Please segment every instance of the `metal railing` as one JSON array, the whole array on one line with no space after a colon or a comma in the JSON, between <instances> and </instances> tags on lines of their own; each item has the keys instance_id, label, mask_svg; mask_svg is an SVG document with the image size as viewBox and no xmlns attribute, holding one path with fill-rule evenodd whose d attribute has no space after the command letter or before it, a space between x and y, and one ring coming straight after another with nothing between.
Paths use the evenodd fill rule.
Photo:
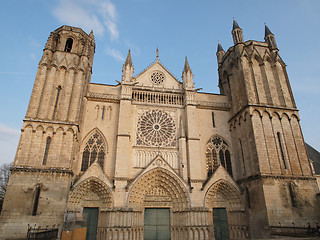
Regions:
<instances>
[{"instance_id":1,"label":"metal railing","mask_svg":"<svg viewBox=\"0 0 320 240\"><path fill-rule=\"evenodd\" d=\"M320 228L317 222L315 225L316 226L311 226L309 222L306 226L296 226L293 222L291 226L282 226L279 221L279 225L277 226L270 226L272 236L273 235L292 236L298 236L302 237L309 236L320 236Z\"/></svg>"},{"instance_id":2,"label":"metal railing","mask_svg":"<svg viewBox=\"0 0 320 240\"><path fill-rule=\"evenodd\" d=\"M28 224L27 239L30 240L52 240L57 238L58 236L58 231L59 225L53 225L50 229L48 225L44 228L41 228L41 226L38 226L38 228L35 224L34 227Z\"/></svg>"}]
</instances>

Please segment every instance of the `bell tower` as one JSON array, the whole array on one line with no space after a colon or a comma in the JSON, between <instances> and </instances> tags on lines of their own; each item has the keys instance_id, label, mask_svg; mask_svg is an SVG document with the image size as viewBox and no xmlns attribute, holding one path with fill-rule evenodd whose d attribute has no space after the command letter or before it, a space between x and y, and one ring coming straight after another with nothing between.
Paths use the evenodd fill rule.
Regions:
<instances>
[{"instance_id":1,"label":"bell tower","mask_svg":"<svg viewBox=\"0 0 320 240\"><path fill-rule=\"evenodd\" d=\"M95 47L93 32L88 35L79 28L63 26L51 33L46 44L41 61L40 61L26 117L28 119L37 119L41 120L71 122L76 123L79 121L80 108L82 101L82 96L90 81Z\"/></svg>"},{"instance_id":2,"label":"bell tower","mask_svg":"<svg viewBox=\"0 0 320 240\"><path fill-rule=\"evenodd\" d=\"M13 221L15 225L0 231L12 236L26 231L26 221L31 225L56 225L63 221L66 204L74 169L74 150L77 146L77 137L81 120L81 110L84 97L90 81L95 47L93 32L88 35L82 29L66 26L62 26L50 34L40 61L28 108L21 131L20 138L4 202L2 216L0 225L6 226L5 222Z\"/></svg>"},{"instance_id":3,"label":"bell tower","mask_svg":"<svg viewBox=\"0 0 320 240\"><path fill-rule=\"evenodd\" d=\"M248 218L252 238L264 237L276 230L276 226L286 226L288 221L296 226L303 226L308 222L316 221L319 216L317 209L318 205L316 197L316 182L311 170L300 125L300 120L286 70L286 66L280 56L274 35L266 25L265 28L265 42L251 41L243 41L241 29L234 19L232 33L234 44L225 54L219 42L217 53L220 93L228 96L231 106L229 123L235 159L235 179L242 187L247 200ZM301 218L301 211L305 213Z\"/></svg>"}]
</instances>

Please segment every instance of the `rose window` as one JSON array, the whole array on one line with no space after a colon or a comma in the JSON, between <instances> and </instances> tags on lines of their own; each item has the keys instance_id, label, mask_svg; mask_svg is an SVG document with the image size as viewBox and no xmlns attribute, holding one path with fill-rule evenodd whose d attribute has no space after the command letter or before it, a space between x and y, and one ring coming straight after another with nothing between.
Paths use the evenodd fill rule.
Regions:
<instances>
[{"instance_id":1,"label":"rose window","mask_svg":"<svg viewBox=\"0 0 320 240\"><path fill-rule=\"evenodd\" d=\"M157 72L153 72L150 78L151 81L155 84L159 84L163 83L163 82L165 78L164 74L160 72L156 71Z\"/></svg>"},{"instance_id":2,"label":"rose window","mask_svg":"<svg viewBox=\"0 0 320 240\"><path fill-rule=\"evenodd\" d=\"M141 115L138 120L137 129L137 145L144 146L161 146L172 147L176 145L176 141L175 137L176 127L173 118L166 112L159 110L150 110Z\"/></svg>"}]
</instances>

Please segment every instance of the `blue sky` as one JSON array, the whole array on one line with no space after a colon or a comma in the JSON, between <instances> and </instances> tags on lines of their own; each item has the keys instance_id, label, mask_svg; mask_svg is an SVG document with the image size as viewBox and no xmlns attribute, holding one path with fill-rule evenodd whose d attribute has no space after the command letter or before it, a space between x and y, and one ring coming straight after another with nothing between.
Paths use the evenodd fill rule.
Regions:
<instances>
[{"instance_id":1,"label":"blue sky","mask_svg":"<svg viewBox=\"0 0 320 240\"><path fill-rule=\"evenodd\" d=\"M50 33L62 25L68 25L80 27L88 33L93 29L96 41L96 51L91 82L112 84L121 79L121 69L127 53L130 48L136 75L155 60L157 46L160 50L160 61L180 80L185 56L188 56L189 63L194 75L196 88L203 88L204 92L218 93L217 83L218 79L217 72L216 51L218 39L226 51L232 44L231 28L233 16L243 30L244 40L264 40L264 22L275 35L281 56L287 65L288 74L300 114L305 141L320 150L320 128L318 124L320 117L320 81L319 76L320 56L320 0L271 0L267 1L247 0L227 0L223 1L205 0L194 1L184 0L124 0L120 1L110 0L11 0L1 2L0 19L1 39L0 78L2 89L0 96L0 164L13 161L18 142L23 119L25 115L39 61L45 44Z\"/></svg>"}]
</instances>

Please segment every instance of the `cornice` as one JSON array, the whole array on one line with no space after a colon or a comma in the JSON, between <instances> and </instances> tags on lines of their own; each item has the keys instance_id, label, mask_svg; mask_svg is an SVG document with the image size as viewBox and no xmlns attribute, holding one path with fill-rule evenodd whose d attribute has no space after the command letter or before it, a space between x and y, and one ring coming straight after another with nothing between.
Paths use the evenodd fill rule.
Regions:
<instances>
[{"instance_id":1,"label":"cornice","mask_svg":"<svg viewBox=\"0 0 320 240\"><path fill-rule=\"evenodd\" d=\"M252 107L258 109L266 110L267 109L275 109L283 111L297 112L300 111L296 108L290 108L278 106L263 105L255 104L248 104L244 106L241 109L231 117L228 122L230 122L238 116L242 114L246 109Z\"/></svg>"},{"instance_id":2,"label":"cornice","mask_svg":"<svg viewBox=\"0 0 320 240\"><path fill-rule=\"evenodd\" d=\"M88 92L86 96L85 97L90 101L100 101L104 102L119 103L120 101L120 97L116 95L110 94L98 93Z\"/></svg>"},{"instance_id":3,"label":"cornice","mask_svg":"<svg viewBox=\"0 0 320 240\"><path fill-rule=\"evenodd\" d=\"M59 173L63 173L68 174L72 176L74 175L73 171L65 168L53 168L55 167L47 168L41 168L26 166L13 166L10 170L13 172L36 172L53 173L51 172Z\"/></svg>"},{"instance_id":4,"label":"cornice","mask_svg":"<svg viewBox=\"0 0 320 240\"><path fill-rule=\"evenodd\" d=\"M51 120L36 119L32 118L26 118L22 121L27 122L33 122L42 123L55 124L62 125L60 124L67 125L71 125L79 127L78 126L80 125L74 122L57 121Z\"/></svg>"},{"instance_id":5,"label":"cornice","mask_svg":"<svg viewBox=\"0 0 320 240\"><path fill-rule=\"evenodd\" d=\"M197 101L197 108L202 109L220 110L225 111L229 111L231 107L229 103L212 102L204 101Z\"/></svg>"},{"instance_id":6,"label":"cornice","mask_svg":"<svg viewBox=\"0 0 320 240\"><path fill-rule=\"evenodd\" d=\"M238 184L242 184L248 182L256 180L268 179L283 180L316 180L316 177L312 176L293 175L288 175L264 174L258 174L245 178L241 179L237 181Z\"/></svg>"}]
</instances>

